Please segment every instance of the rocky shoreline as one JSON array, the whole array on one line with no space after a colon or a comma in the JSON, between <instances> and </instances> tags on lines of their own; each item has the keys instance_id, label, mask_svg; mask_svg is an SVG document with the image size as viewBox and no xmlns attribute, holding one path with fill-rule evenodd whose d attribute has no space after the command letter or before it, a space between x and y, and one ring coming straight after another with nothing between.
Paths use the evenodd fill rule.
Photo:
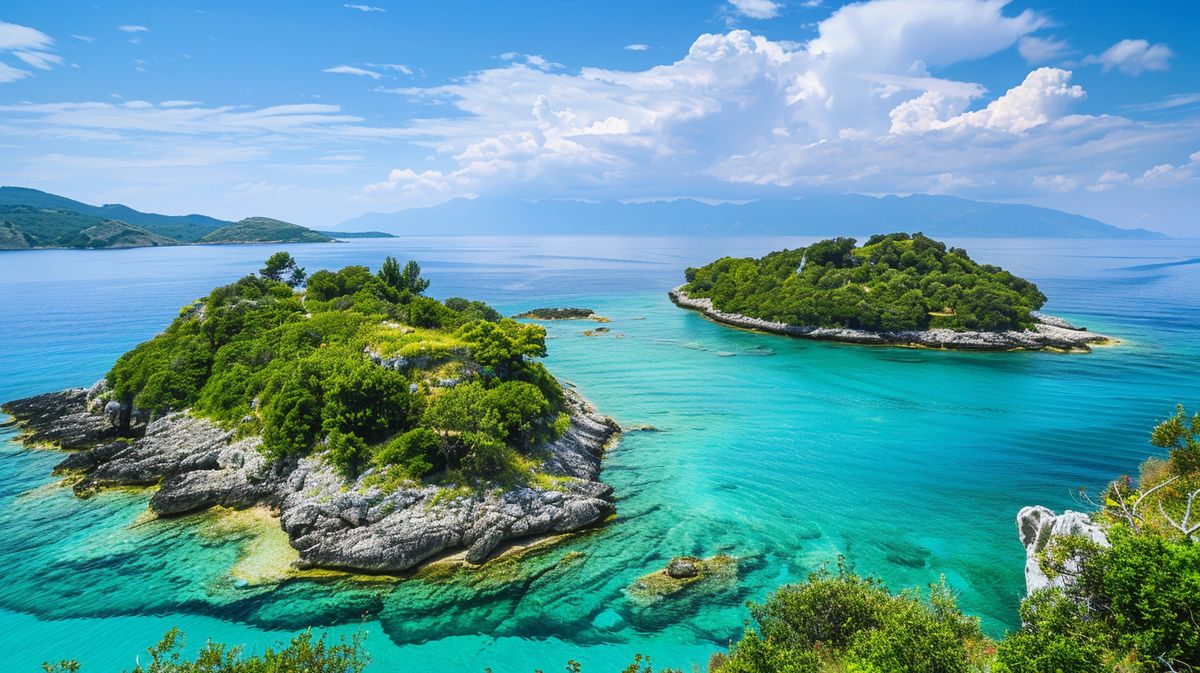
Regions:
<instances>
[{"instance_id":1,"label":"rocky shoreline","mask_svg":"<svg viewBox=\"0 0 1200 673\"><path fill-rule=\"evenodd\" d=\"M599 481L602 452L620 434L619 426L610 418L598 414L579 394L565 387L571 422L564 435L543 447L545 458L538 472L560 478L557 491L526 486L504 490L456 492L428 484L386 491L363 483L369 472L350 482L317 458L269 464L259 451L260 437L239 437L208 420L179 411L147 422L132 413L131 436L119 437L116 427L131 414L100 403L103 381L90 389L76 388L13 401L3 406L23 433L23 442L73 450L55 469L55 473L75 477L74 490L81 498L108 486L158 486L148 505L157 516L181 515L218 506L240 509L263 505L272 508L300 557L299 565L373 573L400 573L450 551L464 550L467 562L481 564L505 541L565 533L602 522L615 512L611 488Z\"/></svg>"},{"instance_id":2,"label":"rocky shoreline","mask_svg":"<svg viewBox=\"0 0 1200 673\"><path fill-rule=\"evenodd\" d=\"M881 332L844 328L808 327L764 320L717 310L709 298L693 298L684 293L682 285L667 292L671 300L679 307L697 311L715 322L740 328L802 338L868 345L885 345L945 350L1004 351L1026 350L1031 351L1044 350L1073 353L1090 353L1092 345L1106 345L1116 343L1115 339L1079 328L1060 318L1038 313L1033 314L1037 323L1033 330L994 332L959 332L947 329Z\"/></svg>"}]
</instances>

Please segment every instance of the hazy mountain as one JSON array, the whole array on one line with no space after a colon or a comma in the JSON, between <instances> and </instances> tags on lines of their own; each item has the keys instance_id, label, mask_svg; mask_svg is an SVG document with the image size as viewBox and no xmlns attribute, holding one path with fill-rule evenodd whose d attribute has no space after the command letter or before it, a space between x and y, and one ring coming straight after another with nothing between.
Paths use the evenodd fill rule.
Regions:
<instances>
[{"instance_id":1,"label":"hazy mountain","mask_svg":"<svg viewBox=\"0 0 1200 673\"><path fill-rule=\"evenodd\" d=\"M500 198L456 199L437 206L410 209L392 213L370 213L345 221L339 228L375 229L398 234L587 234L794 235L861 235L897 231L921 231L931 236L958 237L1161 238L1163 234L1142 229L1122 229L1088 217L1029 205L988 203L947 196L926 195L871 197L858 194L787 199L765 199L748 203L710 205L692 200L660 201L630 204L612 201L590 202L557 200L529 201Z\"/></svg>"}]
</instances>

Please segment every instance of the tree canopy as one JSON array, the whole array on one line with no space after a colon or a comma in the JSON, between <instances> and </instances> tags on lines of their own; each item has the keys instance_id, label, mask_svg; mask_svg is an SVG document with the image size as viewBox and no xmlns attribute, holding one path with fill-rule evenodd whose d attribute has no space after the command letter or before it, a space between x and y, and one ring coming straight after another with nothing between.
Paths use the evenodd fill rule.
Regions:
<instances>
[{"instance_id":1,"label":"tree canopy","mask_svg":"<svg viewBox=\"0 0 1200 673\"><path fill-rule=\"evenodd\" d=\"M489 478L504 472L562 427L563 398L560 386L535 358L545 355L545 329L508 320L484 303L456 298L443 303L421 294L428 286L415 261L402 267L391 257L375 275L363 265L313 273L305 290L295 289L305 274L289 254L273 254L260 273L214 289L208 296L185 308L164 332L121 356L107 377L114 396L152 414L185 409L247 434L261 434L263 452L273 460L289 460L317 452L350 477L369 467L403 479L419 479L434 472L451 469L469 478Z\"/></svg>"},{"instance_id":2,"label":"tree canopy","mask_svg":"<svg viewBox=\"0 0 1200 673\"><path fill-rule=\"evenodd\" d=\"M1046 299L1035 285L1000 268L973 262L964 249L952 248L923 235L898 233L873 236L860 247L852 237L820 241L804 248L774 252L759 259L725 257L703 267L686 269L684 291L693 298L711 298L716 309L766 320L813 327L841 327L880 331L939 329L998 331L1025 328L1032 324L1031 312L1040 308Z\"/></svg>"}]
</instances>

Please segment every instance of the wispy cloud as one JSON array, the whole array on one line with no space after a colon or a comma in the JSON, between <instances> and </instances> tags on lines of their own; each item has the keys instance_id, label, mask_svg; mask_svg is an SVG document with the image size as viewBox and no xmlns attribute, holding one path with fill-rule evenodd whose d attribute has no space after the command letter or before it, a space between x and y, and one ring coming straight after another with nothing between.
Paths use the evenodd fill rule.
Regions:
<instances>
[{"instance_id":1,"label":"wispy cloud","mask_svg":"<svg viewBox=\"0 0 1200 673\"><path fill-rule=\"evenodd\" d=\"M362 68L348 65L341 65L324 69L321 72L339 74L344 74L368 77L377 80L383 76L380 73Z\"/></svg>"},{"instance_id":2,"label":"wispy cloud","mask_svg":"<svg viewBox=\"0 0 1200 673\"><path fill-rule=\"evenodd\" d=\"M1143 39L1123 39L1099 55L1092 55L1084 59L1084 64L1100 64L1105 73L1115 68L1126 74L1135 76L1147 71L1165 71L1169 69L1169 61L1175 54L1165 43L1153 44Z\"/></svg>"},{"instance_id":3,"label":"wispy cloud","mask_svg":"<svg viewBox=\"0 0 1200 673\"><path fill-rule=\"evenodd\" d=\"M638 52L650 50L650 46L645 44L637 43L633 44L625 45L624 49L630 51L634 51Z\"/></svg>"},{"instance_id":4,"label":"wispy cloud","mask_svg":"<svg viewBox=\"0 0 1200 673\"><path fill-rule=\"evenodd\" d=\"M362 4L355 4L345 3L342 7L368 13L374 13L376 12L381 13L386 12L386 9L379 7Z\"/></svg>"},{"instance_id":5,"label":"wispy cloud","mask_svg":"<svg viewBox=\"0 0 1200 673\"><path fill-rule=\"evenodd\" d=\"M771 0L728 0L729 4L734 12L742 16L755 19L770 19L778 16L782 7L781 3Z\"/></svg>"},{"instance_id":6,"label":"wispy cloud","mask_svg":"<svg viewBox=\"0 0 1200 673\"><path fill-rule=\"evenodd\" d=\"M1161 100L1148 103L1123 106L1129 110L1147 112L1155 112L1196 105L1200 103L1200 92L1191 92L1171 95Z\"/></svg>"},{"instance_id":7,"label":"wispy cloud","mask_svg":"<svg viewBox=\"0 0 1200 673\"><path fill-rule=\"evenodd\" d=\"M145 26L139 25L120 25L116 27L120 31L128 33L136 33L149 32L149 28Z\"/></svg>"},{"instance_id":8,"label":"wispy cloud","mask_svg":"<svg viewBox=\"0 0 1200 673\"><path fill-rule=\"evenodd\" d=\"M1022 58L1030 65L1043 65L1057 60L1070 48L1066 41L1050 37L1024 36L1018 43L1018 51Z\"/></svg>"},{"instance_id":9,"label":"wispy cloud","mask_svg":"<svg viewBox=\"0 0 1200 673\"><path fill-rule=\"evenodd\" d=\"M31 27L0 21L0 54L10 55L26 65L41 70L48 70L63 62L63 58L53 52L54 40L44 33ZM12 82L31 76L32 72L0 62L0 83Z\"/></svg>"}]
</instances>

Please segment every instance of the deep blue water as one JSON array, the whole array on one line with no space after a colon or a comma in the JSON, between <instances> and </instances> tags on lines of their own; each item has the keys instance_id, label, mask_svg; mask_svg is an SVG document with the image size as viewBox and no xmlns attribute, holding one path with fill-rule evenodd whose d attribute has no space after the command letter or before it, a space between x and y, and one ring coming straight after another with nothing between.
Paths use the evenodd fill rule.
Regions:
<instances>
[{"instance_id":1,"label":"deep blue water","mask_svg":"<svg viewBox=\"0 0 1200 673\"><path fill-rule=\"evenodd\" d=\"M670 305L664 292L681 281L682 269L725 255L757 255L810 240L771 238L442 238L428 237L290 246L309 271L355 263L376 267L387 254L420 260L434 295L481 298L509 313L541 305L582 305L612 319L608 336L582 336L593 323L551 322L547 366L624 424L651 423L663 432L628 434L606 460L604 478L617 489L619 516L612 524L501 572L441 581L413 579L367 583L338 578L240 582L279 539L263 542L263 522L200 516L159 522L145 517L145 492L110 492L82 502L48 476L57 454L20 448L0 433L0 562L7 570L0 592L0 671L32 671L45 659L73 656L95 673L132 668L134 655L175 624L193 636L262 646L310 625L342 634L365 628L378 671L557 669L570 657L597 671L616 670L636 652L650 653L658 666L699 664L743 627L745 603L843 553L856 570L879 575L895 587L923 586L943 575L994 636L1015 625L1024 553L1015 537L1014 515L1024 504L1070 507L1075 486L1097 488L1152 453L1147 431L1179 402L1200 404L1200 264L1200 241L955 240L978 260L999 264L1038 283L1051 300L1045 309L1125 341L1088 355L950 353L816 343L726 329ZM0 252L0 400L91 382L101 377L117 355L157 332L190 300L257 268L274 247L208 246L117 251ZM727 553L739 557L738 587L699 599L655 607L639 606L623 590L676 555Z\"/></svg>"}]
</instances>

